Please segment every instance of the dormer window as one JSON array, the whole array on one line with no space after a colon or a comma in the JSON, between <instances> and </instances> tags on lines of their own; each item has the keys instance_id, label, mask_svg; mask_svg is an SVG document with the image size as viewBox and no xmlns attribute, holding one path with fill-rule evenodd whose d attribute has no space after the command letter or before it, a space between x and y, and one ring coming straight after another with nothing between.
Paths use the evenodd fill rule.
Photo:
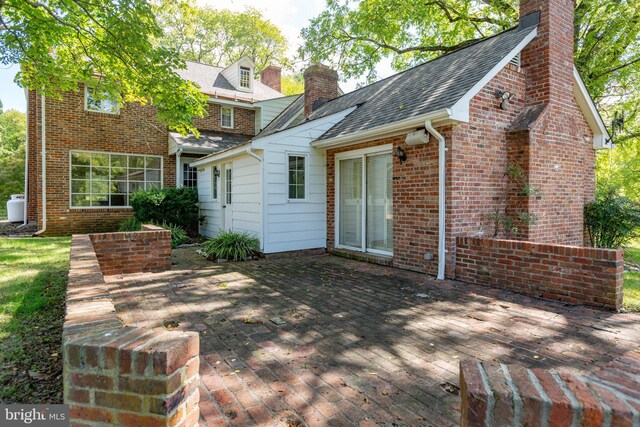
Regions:
<instances>
[{"instance_id":1,"label":"dormer window","mask_svg":"<svg viewBox=\"0 0 640 427\"><path fill-rule=\"evenodd\" d=\"M239 77L239 83L241 88L246 89L251 89L251 69L248 67L240 66Z\"/></svg>"},{"instance_id":2,"label":"dormer window","mask_svg":"<svg viewBox=\"0 0 640 427\"><path fill-rule=\"evenodd\" d=\"M119 104L117 100L109 96L106 92L90 86L86 86L85 93L85 107L86 111L110 114L119 114Z\"/></svg>"}]
</instances>

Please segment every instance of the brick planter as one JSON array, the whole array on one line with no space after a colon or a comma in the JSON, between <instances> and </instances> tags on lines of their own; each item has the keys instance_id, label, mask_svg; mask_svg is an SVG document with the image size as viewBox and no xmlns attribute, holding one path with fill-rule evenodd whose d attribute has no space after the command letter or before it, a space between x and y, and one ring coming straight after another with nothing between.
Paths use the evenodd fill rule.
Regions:
<instances>
[{"instance_id":1,"label":"brick planter","mask_svg":"<svg viewBox=\"0 0 640 427\"><path fill-rule=\"evenodd\" d=\"M93 236L75 234L72 241L69 280L67 291L67 307L63 335L64 375L64 403L71 405L70 412L71 421L83 425L89 424L139 426L194 426L198 424L199 338L197 333L159 330L123 326L116 313L101 271L111 271L101 266L92 245ZM164 232L148 231L138 233L116 233L100 235L98 242L116 242L124 253L130 253L122 242L127 240L134 249L142 242L164 239ZM143 271L149 265L131 261L127 272Z\"/></svg>"}]
</instances>

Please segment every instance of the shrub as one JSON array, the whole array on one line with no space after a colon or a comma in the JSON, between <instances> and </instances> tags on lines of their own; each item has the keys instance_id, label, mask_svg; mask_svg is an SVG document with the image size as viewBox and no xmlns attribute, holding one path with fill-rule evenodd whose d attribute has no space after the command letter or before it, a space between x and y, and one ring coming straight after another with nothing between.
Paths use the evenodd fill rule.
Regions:
<instances>
[{"instance_id":1,"label":"shrub","mask_svg":"<svg viewBox=\"0 0 640 427\"><path fill-rule=\"evenodd\" d=\"M584 222L593 247L616 248L640 236L640 206L627 197L619 195L617 188L609 186L598 188L595 200L584 207Z\"/></svg>"},{"instance_id":2,"label":"shrub","mask_svg":"<svg viewBox=\"0 0 640 427\"><path fill-rule=\"evenodd\" d=\"M222 231L215 237L210 239L204 244L203 249L209 259L225 259L233 261L243 261L259 253L259 240L253 235L246 232L230 231Z\"/></svg>"},{"instance_id":3,"label":"shrub","mask_svg":"<svg viewBox=\"0 0 640 427\"><path fill-rule=\"evenodd\" d=\"M177 247L183 243L187 238L187 234L184 229L178 226L164 222L155 225L159 226L167 230L171 231L171 247L175 249Z\"/></svg>"},{"instance_id":4,"label":"shrub","mask_svg":"<svg viewBox=\"0 0 640 427\"><path fill-rule=\"evenodd\" d=\"M121 222L119 226L119 232L140 231L141 229L142 223L134 216L132 216Z\"/></svg>"},{"instance_id":5,"label":"shrub","mask_svg":"<svg viewBox=\"0 0 640 427\"><path fill-rule=\"evenodd\" d=\"M201 219L199 216L198 199L197 189L193 188L181 187L183 188L174 188L152 189L145 191L139 191L132 194L130 203L134 211L135 216L141 223L166 223L181 227L185 231L191 235L197 235L198 231L198 224Z\"/></svg>"}]
</instances>

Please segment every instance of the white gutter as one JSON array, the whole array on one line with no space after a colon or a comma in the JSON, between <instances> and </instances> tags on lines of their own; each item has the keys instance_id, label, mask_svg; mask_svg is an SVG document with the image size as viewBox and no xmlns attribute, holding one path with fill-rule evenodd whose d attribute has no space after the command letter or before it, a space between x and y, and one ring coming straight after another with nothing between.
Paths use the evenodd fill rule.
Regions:
<instances>
[{"instance_id":1,"label":"white gutter","mask_svg":"<svg viewBox=\"0 0 640 427\"><path fill-rule=\"evenodd\" d=\"M29 98L27 90L25 88L25 95L27 99L26 129L25 154L25 167L24 190L24 210L23 212L24 216L23 225L27 225L28 221L28 190L29 170L28 166L29 162L29 113L30 109L29 102Z\"/></svg>"},{"instance_id":2,"label":"white gutter","mask_svg":"<svg viewBox=\"0 0 640 427\"><path fill-rule=\"evenodd\" d=\"M42 173L42 203L41 201L42 209L42 228L33 234L35 236L40 235L46 231L47 225L47 220L46 213L47 215L46 182L47 182L46 177L46 109L45 111L46 101L43 93L41 96L41 127L42 125L41 134L41 151Z\"/></svg>"},{"instance_id":3,"label":"white gutter","mask_svg":"<svg viewBox=\"0 0 640 427\"><path fill-rule=\"evenodd\" d=\"M468 121L469 118L459 117L454 114L451 109L446 108L423 115L379 126L351 134L323 140L315 141L310 144L315 148L331 148L343 145L351 144L363 141L369 141L373 138L377 139L393 135L395 133L402 133L408 129L413 128L422 127L425 121Z\"/></svg>"},{"instance_id":4,"label":"white gutter","mask_svg":"<svg viewBox=\"0 0 640 427\"><path fill-rule=\"evenodd\" d=\"M438 170L439 174L438 183L438 201L439 206L438 215L438 269L437 280L445 280L446 254L446 203L445 195L446 187L445 183L446 175L446 150L445 139L433 126L431 120L425 121L425 129L439 141L439 163Z\"/></svg>"},{"instance_id":5,"label":"white gutter","mask_svg":"<svg viewBox=\"0 0 640 427\"><path fill-rule=\"evenodd\" d=\"M176 187L179 188L183 186L183 179L181 171L181 161L182 147L179 147L176 152Z\"/></svg>"}]
</instances>

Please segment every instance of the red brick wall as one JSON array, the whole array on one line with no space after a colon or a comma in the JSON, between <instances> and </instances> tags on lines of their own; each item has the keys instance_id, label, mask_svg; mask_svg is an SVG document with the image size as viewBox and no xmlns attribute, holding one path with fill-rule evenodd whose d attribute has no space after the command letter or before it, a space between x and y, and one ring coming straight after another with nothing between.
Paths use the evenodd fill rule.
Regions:
<instances>
[{"instance_id":1,"label":"red brick wall","mask_svg":"<svg viewBox=\"0 0 640 427\"><path fill-rule=\"evenodd\" d=\"M457 280L500 288L544 298L608 309L617 310L622 307L624 264L622 250L615 250L533 243L521 241L458 237L456 250L455 276Z\"/></svg>"},{"instance_id":2,"label":"red brick wall","mask_svg":"<svg viewBox=\"0 0 640 427\"><path fill-rule=\"evenodd\" d=\"M304 72L304 113L307 117L313 110L314 102L321 100L330 100L336 98L339 90L338 83L338 75L336 71L322 64L315 64L308 67Z\"/></svg>"},{"instance_id":3,"label":"red brick wall","mask_svg":"<svg viewBox=\"0 0 640 427\"><path fill-rule=\"evenodd\" d=\"M256 125L255 122L255 111L239 107L233 107L233 129L221 127L221 120L220 116L221 108L221 104L213 104L209 103L207 109L208 115L202 118L195 118L194 123L197 128L201 130L217 131L255 136Z\"/></svg>"},{"instance_id":4,"label":"red brick wall","mask_svg":"<svg viewBox=\"0 0 640 427\"><path fill-rule=\"evenodd\" d=\"M67 306L63 332L63 361L64 403L70 405L70 416L72 425L132 425L197 426L199 417L198 399L199 342L198 334L193 332L157 331L142 328L124 327L118 317L101 273L97 258L88 235L75 235L72 240L67 298Z\"/></svg>"},{"instance_id":5,"label":"red brick wall","mask_svg":"<svg viewBox=\"0 0 640 427\"><path fill-rule=\"evenodd\" d=\"M640 370L640 349L628 353L588 376L537 369L529 369L516 365L505 365L469 360L460 363L461 418L460 423L463 427L481 426L534 425L545 425L557 427L582 426L631 426L637 424L637 414L640 410L640 381L637 375Z\"/></svg>"},{"instance_id":6,"label":"red brick wall","mask_svg":"<svg viewBox=\"0 0 640 427\"><path fill-rule=\"evenodd\" d=\"M171 266L171 231L152 225L144 225L141 232L120 232L93 234L89 235L103 275L126 274L142 272L156 272L168 270Z\"/></svg>"}]
</instances>

